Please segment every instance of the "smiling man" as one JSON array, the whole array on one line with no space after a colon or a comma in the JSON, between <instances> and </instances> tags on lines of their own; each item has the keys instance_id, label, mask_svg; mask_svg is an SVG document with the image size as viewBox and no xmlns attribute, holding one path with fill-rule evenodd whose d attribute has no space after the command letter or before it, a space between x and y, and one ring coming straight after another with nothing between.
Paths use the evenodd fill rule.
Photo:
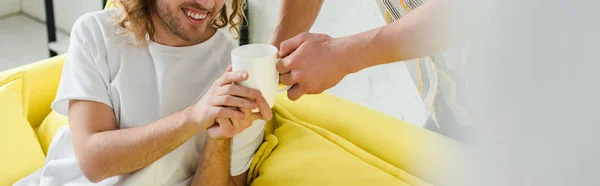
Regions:
<instances>
[{"instance_id":1,"label":"smiling man","mask_svg":"<svg viewBox=\"0 0 600 186\"><path fill-rule=\"evenodd\" d=\"M56 98L52 105L54 111L69 116L69 125L58 131L50 147L44 167L20 181L16 185L237 185L244 185L247 170L256 149L262 143L264 122L272 117L267 103L258 91L232 84L247 79L249 75L243 72L232 72L228 65L230 61L230 52L235 46L219 29L229 24L234 25L230 31L238 31L235 27L243 17L242 9L243 1L230 0L232 13L228 13L224 0L119 0L119 7L87 14L78 19L73 27L70 45ZM258 107L262 112L258 114L249 111Z\"/></svg>"}]
</instances>

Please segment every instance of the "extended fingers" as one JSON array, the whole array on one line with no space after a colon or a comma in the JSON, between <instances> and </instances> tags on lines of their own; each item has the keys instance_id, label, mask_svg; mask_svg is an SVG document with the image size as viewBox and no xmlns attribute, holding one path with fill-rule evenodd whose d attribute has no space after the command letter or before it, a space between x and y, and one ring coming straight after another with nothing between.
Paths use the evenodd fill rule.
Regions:
<instances>
[{"instance_id":1,"label":"extended fingers","mask_svg":"<svg viewBox=\"0 0 600 186\"><path fill-rule=\"evenodd\" d=\"M253 101L251 101L247 99L242 98L229 95L223 95L216 97L211 104L215 106L223 106L236 107L253 109L257 107L259 105Z\"/></svg>"},{"instance_id":2,"label":"extended fingers","mask_svg":"<svg viewBox=\"0 0 600 186\"><path fill-rule=\"evenodd\" d=\"M284 41L280 43L279 57L286 57L294 51L305 41L309 38L311 34L309 33L304 32L299 34L294 37Z\"/></svg>"},{"instance_id":3,"label":"extended fingers","mask_svg":"<svg viewBox=\"0 0 600 186\"><path fill-rule=\"evenodd\" d=\"M245 113L242 112L234 108L217 107L213 107L211 111L213 116L216 118L230 118L241 119L245 118Z\"/></svg>"},{"instance_id":4,"label":"extended fingers","mask_svg":"<svg viewBox=\"0 0 600 186\"><path fill-rule=\"evenodd\" d=\"M232 122L229 118L216 118L216 120L217 124L214 125L207 129L207 131L211 137L215 138L216 139L224 139L233 137L235 134L235 129Z\"/></svg>"},{"instance_id":5,"label":"extended fingers","mask_svg":"<svg viewBox=\"0 0 600 186\"><path fill-rule=\"evenodd\" d=\"M249 88L234 84L229 84L223 86L219 88L218 95L231 95L240 97L245 98L254 99L260 95L261 95L261 92L257 90Z\"/></svg>"},{"instance_id":6,"label":"extended fingers","mask_svg":"<svg viewBox=\"0 0 600 186\"><path fill-rule=\"evenodd\" d=\"M220 95L225 95L223 99L228 99L226 100L217 100L219 104L227 106L233 106L243 108L253 109L258 107L263 118L270 120L272 116L270 109L270 107L265 99L262 95L260 91L253 89L233 84L229 85L225 85L218 91ZM239 97L239 99L231 98L232 97Z\"/></svg>"},{"instance_id":7,"label":"extended fingers","mask_svg":"<svg viewBox=\"0 0 600 186\"><path fill-rule=\"evenodd\" d=\"M245 72L240 71L236 71L234 72L227 72L225 73L217 80L215 82L216 85L221 86L237 82L243 81L248 79L248 74Z\"/></svg>"}]
</instances>

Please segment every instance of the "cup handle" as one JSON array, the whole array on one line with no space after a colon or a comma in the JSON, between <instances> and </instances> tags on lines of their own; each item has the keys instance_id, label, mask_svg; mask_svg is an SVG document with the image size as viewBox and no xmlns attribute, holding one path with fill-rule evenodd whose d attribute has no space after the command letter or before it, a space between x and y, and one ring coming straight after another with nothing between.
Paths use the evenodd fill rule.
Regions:
<instances>
[{"instance_id":1,"label":"cup handle","mask_svg":"<svg viewBox=\"0 0 600 186\"><path fill-rule=\"evenodd\" d=\"M290 89L292 87L290 86L286 86L286 87L279 89L278 87L277 92L279 93L284 92ZM277 71L276 74L277 72L276 77L276 84L279 85L279 74Z\"/></svg>"},{"instance_id":2,"label":"cup handle","mask_svg":"<svg viewBox=\"0 0 600 186\"><path fill-rule=\"evenodd\" d=\"M276 90L279 92L277 93L279 93L287 91L291 88L291 86L287 86L281 89Z\"/></svg>"},{"instance_id":3,"label":"cup handle","mask_svg":"<svg viewBox=\"0 0 600 186\"><path fill-rule=\"evenodd\" d=\"M290 89L292 87L290 86L286 86L285 88L279 89L278 87L277 92L278 93L284 92ZM276 85L279 85L279 72L276 71L275 74L276 72ZM281 59L282 58L277 58L277 62L275 63L279 63L279 62Z\"/></svg>"}]
</instances>

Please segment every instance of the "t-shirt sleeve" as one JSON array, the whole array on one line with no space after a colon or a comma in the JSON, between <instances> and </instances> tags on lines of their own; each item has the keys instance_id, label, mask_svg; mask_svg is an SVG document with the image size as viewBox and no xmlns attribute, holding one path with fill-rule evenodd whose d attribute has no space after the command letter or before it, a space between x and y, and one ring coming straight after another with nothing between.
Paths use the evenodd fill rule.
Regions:
<instances>
[{"instance_id":1,"label":"t-shirt sleeve","mask_svg":"<svg viewBox=\"0 0 600 186\"><path fill-rule=\"evenodd\" d=\"M263 142L264 134L264 129L266 121L262 120L255 120L251 126L242 132L234 136L232 144L231 155L231 172L232 176L236 176L246 172L249 168L256 151Z\"/></svg>"},{"instance_id":2,"label":"t-shirt sleeve","mask_svg":"<svg viewBox=\"0 0 600 186\"><path fill-rule=\"evenodd\" d=\"M54 111L64 115L68 115L68 110L69 100L85 100L103 103L112 107L109 97L108 90L109 85L107 76L101 72L103 68L97 60L90 45L94 45L93 39L98 38L99 31L94 29L94 25L95 21L88 15L84 15L77 20L74 25L71 34L70 43L63 69L56 97L51 106Z\"/></svg>"}]
</instances>

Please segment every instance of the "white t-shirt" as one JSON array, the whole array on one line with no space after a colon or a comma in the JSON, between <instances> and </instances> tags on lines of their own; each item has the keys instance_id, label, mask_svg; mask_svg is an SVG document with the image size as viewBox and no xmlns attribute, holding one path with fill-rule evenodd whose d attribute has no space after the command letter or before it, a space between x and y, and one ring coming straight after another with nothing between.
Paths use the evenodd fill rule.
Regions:
<instances>
[{"instance_id":1,"label":"white t-shirt","mask_svg":"<svg viewBox=\"0 0 600 186\"><path fill-rule=\"evenodd\" d=\"M68 101L72 99L95 101L106 104L114 110L119 129L133 128L143 126L177 112L198 101L208 89L213 82L223 74L230 63L230 52L236 45L219 30L209 40L193 46L183 47L171 47L152 42L147 46L132 46L133 34L117 35L118 26L114 21L114 15L120 13L121 9L115 8L87 14L79 18L74 25L69 48L56 98L52 105L52 109L67 116ZM102 185L189 185L198 165L199 153L203 147L206 131L202 131L180 146L145 168L130 174L108 178L98 184ZM88 183L76 163L71 142L70 130L66 127L61 129L53 139L44 168L22 180L16 185L60 185ZM257 120L249 128L235 136L232 143L231 168L232 175L239 175L248 169L255 151L262 142L265 121Z\"/></svg>"}]
</instances>

